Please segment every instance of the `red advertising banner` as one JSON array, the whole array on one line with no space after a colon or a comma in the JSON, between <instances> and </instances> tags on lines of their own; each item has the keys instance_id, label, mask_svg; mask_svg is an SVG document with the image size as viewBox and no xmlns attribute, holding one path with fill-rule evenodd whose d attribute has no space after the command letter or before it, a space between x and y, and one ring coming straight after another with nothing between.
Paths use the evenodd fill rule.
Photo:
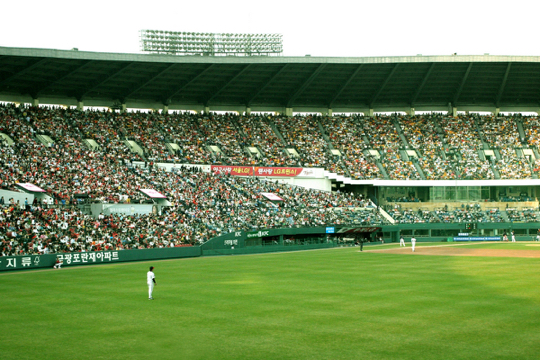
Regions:
<instances>
[{"instance_id":1,"label":"red advertising banner","mask_svg":"<svg viewBox=\"0 0 540 360\"><path fill-rule=\"evenodd\" d=\"M300 175L304 168L280 167L263 167L241 166L213 165L212 165L210 170L214 173L221 173L228 174L236 176L249 176L278 177L294 177Z\"/></svg>"},{"instance_id":2,"label":"red advertising banner","mask_svg":"<svg viewBox=\"0 0 540 360\"><path fill-rule=\"evenodd\" d=\"M228 174L236 176L253 176L253 167L249 166L237 166L217 165L212 165L210 170L214 173L219 173Z\"/></svg>"},{"instance_id":3,"label":"red advertising banner","mask_svg":"<svg viewBox=\"0 0 540 360\"><path fill-rule=\"evenodd\" d=\"M302 172L303 168L281 167L255 167L255 176L264 176L287 177L293 177L297 176Z\"/></svg>"}]
</instances>

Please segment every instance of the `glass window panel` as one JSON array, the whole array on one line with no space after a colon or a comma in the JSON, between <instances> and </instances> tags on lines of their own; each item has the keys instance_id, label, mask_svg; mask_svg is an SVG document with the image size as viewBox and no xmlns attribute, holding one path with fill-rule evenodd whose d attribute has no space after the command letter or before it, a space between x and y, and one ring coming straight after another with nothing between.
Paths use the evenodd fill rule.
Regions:
<instances>
[{"instance_id":1,"label":"glass window panel","mask_svg":"<svg viewBox=\"0 0 540 360\"><path fill-rule=\"evenodd\" d=\"M461 186L459 187L457 187L457 197L456 195L457 200L466 201L468 200L467 187Z\"/></svg>"},{"instance_id":2,"label":"glass window panel","mask_svg":"<svg viewBox=\"0 0 540 360\"><path fill-rule=\"evenodd\" d=\"M449 200L453 201L456 200L456 188L454 187L446 187L445 196L445 200Z\"/></svg>"},{"instance_id":3,"label":"glass window panel","mask_svg":"<svg viewBox=\"0 0 540 360\"><path fill-rule=\"evenodd\" d=\"M480 187L476 186L472 186L474 187L469 187L468 195L468 199L471 201L476 201L481 199L480 194Z\"/></svg>"}]
</instances>

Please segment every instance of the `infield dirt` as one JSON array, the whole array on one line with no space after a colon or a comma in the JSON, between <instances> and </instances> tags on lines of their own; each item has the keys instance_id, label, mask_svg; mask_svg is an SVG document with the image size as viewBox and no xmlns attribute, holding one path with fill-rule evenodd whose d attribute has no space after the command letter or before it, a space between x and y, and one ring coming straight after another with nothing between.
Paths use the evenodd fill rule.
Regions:
<instances>
[{"instance_id":1,"label":"infield dirt","mask_svg":"<svg viewBox=\"0 0 540 360\"><path fill-rule=\"evenodd\" d=\"M372 252L394 254L426 255L453 256L476 256L499 257L515 257L536 258L540 258L540 251L534 250L523 250L501 249L483 249L462 247L458 246L417 246L413 253L411 247L386 249L382 249L364 250L364 252Z\"/></svg>"}]
</instances>

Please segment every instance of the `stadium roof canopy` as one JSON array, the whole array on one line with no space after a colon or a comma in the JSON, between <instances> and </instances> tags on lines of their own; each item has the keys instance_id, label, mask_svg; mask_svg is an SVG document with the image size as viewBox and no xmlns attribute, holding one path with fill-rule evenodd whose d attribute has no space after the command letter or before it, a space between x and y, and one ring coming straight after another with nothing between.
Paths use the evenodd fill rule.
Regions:
<instances>
[{"instance_id":1,"label":"stadium roof canopy","mask_svg":"<svg viewBox=\"0 0 540 360\"><path fill-rule=\"evenodd\" d=\"M270 57L264 56L242 57L233 56L223 57L101 53L66 50L11 48L0 47L0 101L35 102L53 104L96 106L109 106L124 104L129 108L159 108L195 110L280 111L304 111L363 112L370 111L447 110L452 109L486 111L538 111L540 107L540 57L500 56L427 56L350 58L328 57Z\"/></svg>"}]
</instances>

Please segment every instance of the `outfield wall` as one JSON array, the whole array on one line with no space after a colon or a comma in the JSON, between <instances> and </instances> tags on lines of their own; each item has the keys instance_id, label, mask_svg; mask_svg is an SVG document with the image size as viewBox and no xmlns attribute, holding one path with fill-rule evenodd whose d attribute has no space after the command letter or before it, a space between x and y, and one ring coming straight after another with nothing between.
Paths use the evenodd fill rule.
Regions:
<instances>
[{"instance_id":1,"label":"outfield wall","mask_svg":"<svg viewBox=\"0 0 540 360\"><path fill-rule=\"evenodd\" d=\"M107 264L132 261L141 261L158 260L176 258L197 257L202 255L200 246L189 247L182 247L155 249L146 249L111 251L81 252L73 253L64 253L41 255L14 256L0 257L0 271L29 269L46 268L52 268L58 257L64 261L62 267L89 265Z\"/></svg>"},{"instance_id":2,"label":"outfield wall","mask_svg":"<svg viewBox=\"0 0 540 360\"><path fill-rule=\"evenodd\" d=\"M320 249L331 248L341 246L334 242L327 242L325 243L308 244L300 245L282 245L256 246L240 248L218 249L203 250L203 256L235 255L256 254L263 253L280 252L284 252L305 250Z\"/></svg>"}]
</instances>

